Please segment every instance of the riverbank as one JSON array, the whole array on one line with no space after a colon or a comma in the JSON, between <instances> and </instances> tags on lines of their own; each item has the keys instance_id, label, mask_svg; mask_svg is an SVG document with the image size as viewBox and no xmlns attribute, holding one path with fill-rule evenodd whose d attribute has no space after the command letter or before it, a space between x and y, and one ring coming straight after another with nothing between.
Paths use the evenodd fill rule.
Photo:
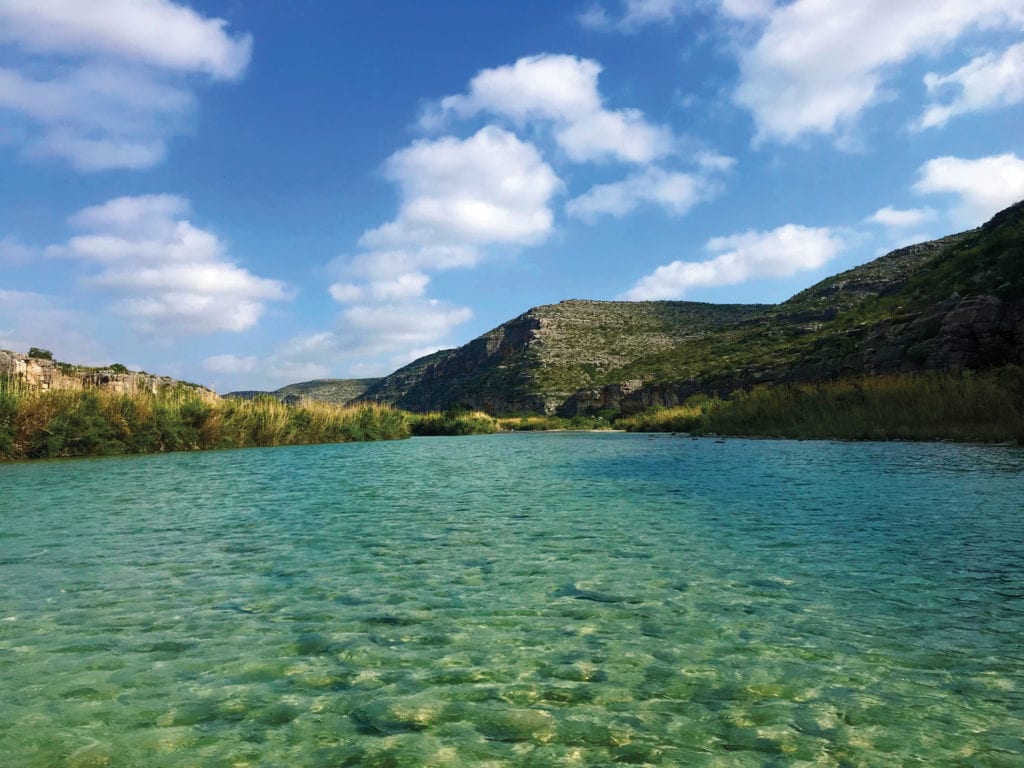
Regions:
<instances>
[{"instance_id":1,"label":"riverbank","mask_svg":"<svg viewBox=\"0 0 1024 768\"><path fill-rule=\"evenodd\" d=\"M38 391L11 380L0 380L0 460L65 457L400 439L415 435L475 435L514 431L571 431L614 430L786 438L981 442L1024 444L1024 368L1009 366L982 372L916 374L854 378L807 384L783 384L736 392L725 398L699 395L674 408L655 408L628 417L613 413L573 418L533 415L498 417L464 408L420 415L377 405L344 406L315 402L287 406L272 398L205 400L186 388L153 393L120 394L104 391Z\"/></svg>"},{"instance_id":2,"label":"riverbank","mask_svg":"<svg viewBox=\"0 0 1024 768\"><path fill-rule=\"evenodd\" d=\"M210 403L184 387L154 394L146 392L123 394L99 390L77 390L39 391L9 379L0 381L0 459L50 458L340 442L397 439L411 436L406 415L389 407L369 404L345 407L313 402L292 408L268 397L250 401L225 398Z\"/></svg>"},{"instance_id":3,"label":"riverbank","mask_svg":"<svg viewBox=\"0 0 1024 768\"><path fill-rule=\"evenodd\" d=\"M1024 444L1024 368L1010 366L979 372L948 373L942 372L853 378L805 384L783 384L736 392L726 398L697 395L676 408L658 408L614 421L615 426L637 432L685 432L697 435L709 434L787 438L829 438L855 440L892 440L978 442Z\"/></svg>"}]
</instances>

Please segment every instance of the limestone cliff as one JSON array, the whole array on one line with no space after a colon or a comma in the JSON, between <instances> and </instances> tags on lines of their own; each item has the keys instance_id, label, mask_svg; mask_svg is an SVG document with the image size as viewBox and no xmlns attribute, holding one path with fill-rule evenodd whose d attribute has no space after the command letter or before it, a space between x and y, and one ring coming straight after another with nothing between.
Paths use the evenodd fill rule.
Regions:
<instances>
[{"instance_id":1,"label":"limestone cliff","mask_svg":"<svg viewBox=\"0 0 1024 768\"><path fill-rule=\"evenodd\" d=\"M74 390L97 389L130 395L146 392L154 395L169 388L185 387L207 401L220 400L216 393L202 386L184 383L171 378L140 372L124 372L101 368L88 368L59 363L49 359L38 358L6 350L0 350L0 377L8 377L22 382L34 390Z\"/></svg>"},{"instance_id":2,"label":"limestone cliff","mask_svg":"<svg viewBox=\"0 0 1024 768\"><path fill-rule=\"evenodd\" d=\"M454 350L445 350L414 362L367 390L362 399L391 403L418 412L464 405L497 414L524 412L554 413L574 392L585 386L612 381L616 371L643 356L672 349L690 339L702 339L760 314L766 307L759 305L719 305L690 302L620 302L571 300L534 308Z\"/></svg>"}]
</instances>

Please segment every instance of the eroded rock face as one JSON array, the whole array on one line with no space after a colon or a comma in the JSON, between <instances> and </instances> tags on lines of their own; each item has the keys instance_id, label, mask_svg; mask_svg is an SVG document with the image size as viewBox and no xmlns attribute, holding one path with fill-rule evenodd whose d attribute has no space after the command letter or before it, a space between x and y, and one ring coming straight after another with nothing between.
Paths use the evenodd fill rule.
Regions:
<instances>
[{"instance_id":1,"label":"eroded rock face","mask_svg":"<svg viewBox=\"0 0 1024 768\"><path fill-rule=\"evenodd\" d=\"M6 350L0 350L0 376L5 376L21 380L31 388L40 390L59 389L83 389L83 382L77 377L66 375L54 361L43 359L33 358Z\"/></svg>"},{"instance_id":2,"label":"eroded rock face","mask_svg":"<svg viewBox=\"0 0 1024 768\"><path fill-rule=\"evenodd\" d=\"M926 311L897 322L890 319L874 325L852 329L845 334L853 350L839 358L826 351L800 359L793 364L770 368L751 368L735 372L735 376L706 381L650 382L637 387L638 381L621 382L580 391L571 396L559 409L560 414L569 416L612 408L629 414L654 406L674 407L698 392L724 397L738 389L748 389L758 384L812 382L841 376L907 373L929 370L953 371L1011 364L1024 366L1024 301L1005 302L995 297L983 295L965 298L954 296Z\"/></svg>"},{"instance_id":3,"label":"eroded rock face","mask_svg":"<svg viewBox=\"0 0 1024 768\"><path fill-rule=\"evenodd\" d=\"M147 392L155 395L166 388L185 387L210 403L220 399L216 393L204 387L182 383L172 378L137 372L122 373L109 370L81 370L59 364L51 360L36 358L6 350L0 350L0 377L9 377L21 381L31 388L41 390L75 390L98 389L129 395Z\"/></svg>"},{"instance_id":4,"label":"eroded rock face","mask_svg":"<svg viewBox=\"0 0 1024 768\"><path fill-rule=\"evenodd\" d=\"M756 316L765 308L760 305L713 305L694 302L631 302L568 300L555 304L536 307L456 349L439 352L411 363L368 389L362 399L386 402L414 411L443 410L456 404L481 409L493 414L536 413L551 414L561 410L567 398L582 387L603 382L607 373L645 355L665 351L689 339L700 338L733 324Z\"/></svg>"}]
</instances>

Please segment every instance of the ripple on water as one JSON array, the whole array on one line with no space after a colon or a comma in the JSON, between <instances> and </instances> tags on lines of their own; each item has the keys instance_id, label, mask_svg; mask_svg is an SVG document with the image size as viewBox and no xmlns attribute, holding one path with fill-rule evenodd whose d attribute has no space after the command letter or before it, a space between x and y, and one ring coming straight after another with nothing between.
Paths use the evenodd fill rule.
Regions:
<instances>
[{"instance_id":1,"label":"ripple on water","mask_svg":"<svg viewBox=\"0 0 1024 768\"><path fill-rule=\"evenodd\" d=\"M632 435L504 435L1 466L7 504L0 525L0 741L12 766L256 765L449 766L677 765L734 766L1020 765L1024 757L1024 672L1018 639L1024 635L1024 518L1024 452L975 446L654 440Z\"/></svg>"}]
</instances>

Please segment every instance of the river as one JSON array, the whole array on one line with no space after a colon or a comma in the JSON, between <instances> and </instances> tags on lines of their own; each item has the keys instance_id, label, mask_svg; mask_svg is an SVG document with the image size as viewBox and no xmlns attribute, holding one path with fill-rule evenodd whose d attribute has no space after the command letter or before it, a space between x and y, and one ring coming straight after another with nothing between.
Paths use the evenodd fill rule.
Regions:
<instances>
[{"instance_id":1,"label":"river","mask_svg":"<svg viewBox=\"0 0 1024 768\"><path fill-rule=\"evenodd\" d=\"M660 435L550 433L520 434L25 463L0 465L0 738L4 766L595 766L623 763L663 766L1020 766L1024 750L1024 450L1005 447L933 444L693 439Z\"/></svg>"}]
</instances>

